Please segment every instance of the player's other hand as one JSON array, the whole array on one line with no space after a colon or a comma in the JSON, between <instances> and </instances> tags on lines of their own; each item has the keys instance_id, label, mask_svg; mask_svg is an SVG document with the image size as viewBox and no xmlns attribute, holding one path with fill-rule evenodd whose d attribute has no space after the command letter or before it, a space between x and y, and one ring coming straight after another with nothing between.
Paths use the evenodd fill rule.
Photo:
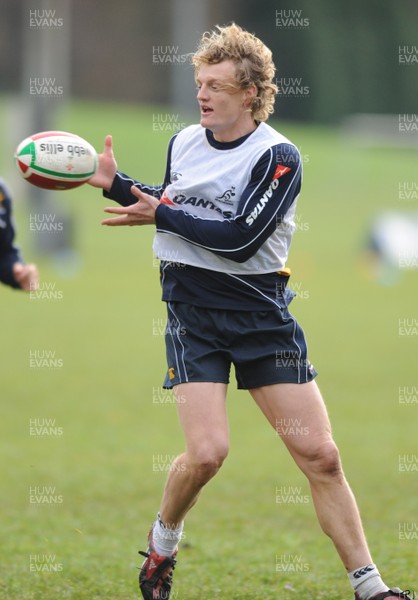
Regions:
<instances>
[{"instance_id":1,"label":"player's other hand","mask_svg":"<svg viewBox=\"0 0 418 600\"><path fill-rule=\"evenodd\" d=\"M38 270L35 264L25 264L17 262L13 266L13 273L16 283L18 283L21 289L25 291L32 291L37 289L39 285L39 277Z\"/></svg>"},{"instance_id":2,"label":"player's other hand","mask_svg":"<svg viewBox=\"0 0 418 600\"><path fill-rule=\"evenodd\" d=\"M105 138L104 149L103 153L98 155L98 167L96 173L87 181L91 185L109 191L110 189L117 170L117 164L113 153L112 140L112 136L108 134Z\"/></svg>"},{"instance_id":3,"label":"player's other hand","mask_svg":"<svg viewBox=\"0 0 418 600\"><path fill-rule=\"evenodd\" d=\"M155 224L155 212L160 203L159 200L152 196L143 192L133 185L131 188L131 193L138 198L138 202L134 204L124 207L114 207L104 208L105 212L118 215L117 217L103 220L101 224L112 226L126 226Z\"/></svg>"}]
</instances>

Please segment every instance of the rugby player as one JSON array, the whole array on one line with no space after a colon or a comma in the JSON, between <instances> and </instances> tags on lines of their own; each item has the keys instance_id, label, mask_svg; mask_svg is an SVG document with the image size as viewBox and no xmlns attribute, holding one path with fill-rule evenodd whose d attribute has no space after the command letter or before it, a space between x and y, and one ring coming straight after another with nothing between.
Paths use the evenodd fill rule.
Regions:
<instances>
[{"instance_id":1,"label":"rugby player","mask_svg":"<svg viewBox=\"0 0 418 600\"><path fill-rule=\"evenodd\" d=\"M0 281L10 287L27 291L36 290L38 286L38 271L36 265L24 263L19 250L14 244L15 231L12 219L12 201L10 193L4 181L0 178Z\"/></svg>"},{"instance_id":2,"label":"rugby player","mask_svg":"<svg viewBox=\"0 0 418 600\"><path fill-rule=\"evenodd\" d=\"M165 179L160 187L145 185L118 171L112 148L112 138L107 135L98 173L89 182L104 189L105 195L123 206L105 209L113 215L102 222L110 226L155 225L154 252L161 262L162 294L167 306L166 350L168 363L164 387L174 389L180 422L185 435L185 450L171 466L156 519L148 536L148 547L140 573L140 589L145 600L169 599L176 557L186 515L209 480L216 475L228 453L229 440L226 400L230 369L234 364L238 388L247 390L279 435L293 458L308 479L317 516L323 531L331 538L346 570L357 600L409 598L409 592L389 588L383 581L369 551L356 502L344 475L324 402L315 380L316 372L309 359L303 330L287 308L293 295L287 286L289 271L286 266L302 175L301 157L295 145L267 124L277 90L273 82L275 70L270 50L253 35L234 24L204 34L193 58L201 123L187 127L174 136L169 143ZM309 435L289 435L276 426L285 419L303 424Z\"/></svg>"}]
</instances>

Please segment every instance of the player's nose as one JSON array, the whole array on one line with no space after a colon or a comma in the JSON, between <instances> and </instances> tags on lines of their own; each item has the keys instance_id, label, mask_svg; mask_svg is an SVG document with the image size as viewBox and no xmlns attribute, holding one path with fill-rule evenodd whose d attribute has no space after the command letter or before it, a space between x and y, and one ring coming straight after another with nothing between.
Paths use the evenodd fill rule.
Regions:
<instances>
[{"instance_id":1,"label":"player's nose","mask_svg":"<svg viewBox=\"0 0 418 600\"><path fill-rule=\"evenodd\" d=\"M203 85L198 88L197 99L198 101L202 101L208 98L208 95L206 90L207 88Z\"/></svg>"}]
</instances>

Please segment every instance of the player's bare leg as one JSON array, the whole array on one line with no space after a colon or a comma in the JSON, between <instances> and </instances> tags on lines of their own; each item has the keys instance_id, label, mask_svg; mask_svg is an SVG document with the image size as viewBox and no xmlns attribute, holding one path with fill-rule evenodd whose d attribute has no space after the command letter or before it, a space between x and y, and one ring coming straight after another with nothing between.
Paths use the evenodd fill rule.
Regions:
<instances>
[{"instance_id":1,"label":"player's bare leg","mask_svg":"<svg viewBox=\"0 0 418 600\"><path fill-rule=\"evenodd\" d=\"M379 572L370 555L356 502L343 473L338 450L332 437L331 428L325 405L315 381L303 384L281 384L261 387L250 392L270 422L281 436L289 451L298 465L308 478L314 504L321 527L332 540L348 572L348 576L355 593L355 600L377 600L401 598L410 599L409 592L402 592L398 587L390 590L382 580Z\"/></svg>"},{"instance_id":2,"label":"player's bare leg","mask_svg":"<svg viewBox=\"0 0 418 600\"><path fill-rule=\"evenodd\" d=\"M253 397L273 427L277 430L297 464L308 478L317 515L322 529L332 540L347 570L351 571L362 566L372 563L356 502L343 473L338 450L332 438L331 427L325 406L316 383L312 382L303 384L283 384L266 386L250 391Z\"/></svg>"},{"instance_id":3,"label":"player's bare leg","mask_svg":"<svg viewBox=\"0 0 418 600\"><path fill-rule=\"evenodd\" d=\"M203 382L205 383L186 383L175 386L174 391L177 401L179 419L184 433L186 444L186 451L176 458L169 473L164 491L160 509L160 516L162 521L171 528L177 528L195 502L202 488L218 471L227 455L229 447L229 432L226 408L226 397L227 385L220 383Z\"/></svg>"},{"instance_id":4,"label":"player's bare leg","mask_svg":"<svg viewBox=\"0 0 418 600\"><path fill-rule=\"evenodd\" d=\"M176 563L177 545L181 538L184 517L196 501L203 486L217 473L227 454L229 445L229 434L226 410L226 384L208 383L182 383L174 387L177 403L179 419L185 435L186 449L184 453L176 458L170 469L163 495L159 515L149 535L147 552L139 552L147 558L140 569L139 584L144 599L169 598L171 590L173 571Z\"/></svg>"}]
</instances>

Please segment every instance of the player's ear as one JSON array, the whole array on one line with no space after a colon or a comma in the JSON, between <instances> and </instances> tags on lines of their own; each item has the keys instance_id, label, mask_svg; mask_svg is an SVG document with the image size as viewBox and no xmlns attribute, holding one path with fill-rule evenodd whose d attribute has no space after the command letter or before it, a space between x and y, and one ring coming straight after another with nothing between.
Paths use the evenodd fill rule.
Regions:
<instances>
[{"instance_id":1,"label":"player's ear","mask_svg":"<svg viewBox=\"0 0 418 600\"><path fill-rule=\"evenodd\" d=\"M244 99L243 103L246 108L251 108L252 105L254 100L257 95L257 88L255 84L250 84L244 91Z\"/></svg>"}]
</instances>

